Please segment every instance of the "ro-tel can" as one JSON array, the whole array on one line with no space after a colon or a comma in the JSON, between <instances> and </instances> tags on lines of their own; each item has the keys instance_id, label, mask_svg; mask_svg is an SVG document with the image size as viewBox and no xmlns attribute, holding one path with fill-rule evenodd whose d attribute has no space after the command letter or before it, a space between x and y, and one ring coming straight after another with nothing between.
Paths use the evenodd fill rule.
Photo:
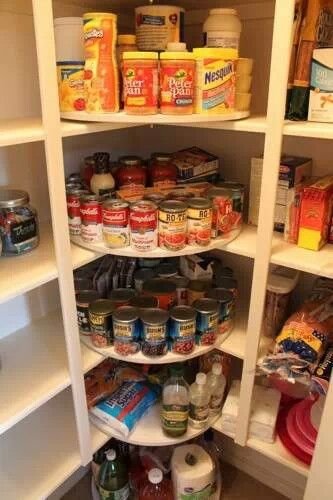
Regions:
<instances>
[{"instance_id":1,"label":"ro-tel can","mask_svg":"<svg viewBox=\"0 0 333 500\"><path fill-rule=\"evenodd\" d=\"M219 314L219 304L216 300L209 298L201 298L193 303L193 308L197 311L196 332L196 343L199 345L212 345L216 342L218 326Z\"/></svg>"},{"instance_id":2,"label":"ro-tel can","mask_svg":"<svg viewBox=\"0 0 333 500\"><path fill-rule=\"evenodd\" d=\"M113 341L112 319L112 315L115 309L113 302L107 299L99 299L89 304L89 318L91 330L91 335L92 343L97 347L101 348L106 347L112 345Z\"/></svg>"},{"instance_id":3,"label":"ro-tel can","mask_svg":"<svg viewBox=\"0 0 333 500\"><path fill-rule=\"evenodd\" d=\"M171 262L164 262L157 268L158 277L165 279L171 278L177 276L178 272L178 266L175 264Z\"/></svg>"},{"instance_id":4,"label":"ro-tel can","mask_svg":"<svg viewBox=\"0 0 333 500\"><path fill-rule=\"evenodd\" d=\"M185 247L186 243L187 213L187 207L185 203L181 201L171 200L162 201L159 206L159 246L168 250L177 251Z\"/></svg>"},{"instance_id":5,"label":"ro-tel can","mask_svg":"<svg viewBox=\"0 0 333 500\"><path fill-rule=\"evenodd\" d=\"M214 288L206 292L206 297L213 299L217 301L219 305L219 317L218 334L223 335L232 331L233 326L235 310L235 298L232 292L221 288Z\"/></svg>"},{"instance_id":6,"label":"ro-tel can","mask_svg":"<svg viewBox=\"0 0 333 500\"><path fill-rule=\"evenodd\" d=\"M177 305L187 305L188 303L188 293L189 279L183 276L174 276L169 279L176 285Z\"/></svg>"},{"instance_id":7,"label":"ro-tel can","mask_svg":"<svg viewBox=\"0 0 333 500\"><path fill-rule=\"evenodd\" d=\"M167 325L169 318L169 313L161 308L149 308L141 311L142 331L142 351L146 356L155 357L166 355L168 349L167 338L168 334Z\"/></svg>"},{"instance_id":8,"label":"ro-tel can","mask_svg":"<svg viewBox=\"0 0 333 500\"><path fill-rule=\"evenodd\" d=\"M76 294L76 300L77 318L79 330L81 334L87 335L91 335L91 330L89 318L89 307L91 303L99 299L100 299L100 295L97 291L93 290L82 290Z\"/></svg>"},{"instance_id":9,"label":"ro-tel can","mask_svg":"<svg viewBox=\"0 0 333 500\"><path fill-rule=\"evenodd\" d=\"M157 224L158 212L157 207L153 202L143 200L133 203L130 207L130 232L131 246L136 250L140 252L149 252L157 248L158 241L158 235Z\"/></svg>"},{"instance_id":10,"label":"ro-tel can","mask_svg":"<svg viewBox=\"0 0 333 500\"><path fill-rule=\"evenodd\" d=\"M210 242L211 238L212 222L212 202L208 199L197 197L188 200L187 205L188 205L187 214L187 244L192 245L207 246Z\"/></svg>"},{"instance_id":11,"label":"ro-tel can","mask_svg":"<svg viewBox=\"0 0 333 500\"><path fill-rule=\"evenodd\" d=\"M196 279L194 280L190 280L188 286L188 305L191 305L190 306L197 300L204 297L207 290L211 288L212 282L209 280L204 280Z\"/></svg>"},{"instance_id":12,"label":"ro-tel can","mask_svg":"<svg viewBox=\"0 0 333 500\"><path fill-rule=\"evenodd\" d=\"M224 188L218 187L212 187L207 193L207 198L212 201L213 214L212 221L212 230L211 234L212 238L216 238L221 237L228 234L231 230L233 225L233 219L232 214L233 208L232 191Z\"/></svg>"},{"instance_id":13,"label":"ro-tel can","mask_svg":"<svg viewBox=\"0 0 333 500\"><path fill-rule=\"evenodd\" d=\"M176 353L183 354L190 354L193 350L195 346L196 322L196 313L195 309L189 306L176 306L170 310L170 326L169 335L171 339L171 350Z\"/></svg>"},{"instance_id":14,"label":"ro-tel can","mask_svg":"<svg viewBox=\"0 0 333 500\"><path fill-rule=\"evenodd\" d=\"M176 285L169 280L157 278L154 278L145 282L144 282L142 290L144 295L148 295L156 297L158 300L159 307L163 309L168 310L176 304Z\"/></svg>"},{"instance_id":15,"label":"ro-tel can","mask_svg":"<svg viewBox=\"0 0 333 500\"><path fill-rule=\"evenodd\" d=\"M69 231L70 235L80 235L81 231L81 224L80 203L80 199L82 195L88 194L88 191L81 189L68 189L67 185L66 192L67 208Z\"/></svg>"},{"instance_id":16,"label":"ro-tel can","mask_svg":"<svg viewBox=\"0 0 333 500\"><path fill-rule=\"evenodd\" d=\"M102 240L102 218L101 203L100 199L97 195L93 194L87 194L80 197L81 232L81 236L84 242L98 242Z\"/></svg>"},{"instance_id":17,"label":"ro-tel can","mask_svg":"<svg viewBox=\"0 0 333 500\"><path fill-rule=\"evenodd\" d=\"M119 200L112 200L102 203L103 238L106 245L111 248L123 248L129 245L130 241L129 224L129 205L127 202Z\"/></svg>"},{"instance_id":18,"label":"ro-tel can","mask_svg":"<svg viewBox=\"0 0 333 500\"><path fill-rule=\"evenodd\" d=\"M131 299L137 295L137 293L135 290L128 288L118 288L110 291L108 295L108 298L112 301L116 308L117 308L128 305Z\"/></svg>"},{"instance_id":19,"label":"ro-tel can","mask_svg":"<svg viewBox=\"0 0 333 500\"><path fill-rule=\"evenodd\" d=\"M245 188L243 184L229 181L223 182L221 181L217 183L217 187L220 187L225 189L231 191L232 197L232 229L237 229L241 227L243 221L244 199L244 194Z\"/></svg>"},{"instance_id":20,"label":"ro-tel can","mask_svg":"<svg viewBox=\"0 0 333 500\"><path fill-rule=\"evenodd\" d=\"M122 356L125 356L137 353L140 349L140 332L139 311L137 308L130 306L122 306L113 312L113 327L114 345L115 351Z\"/></svg>"},{"instance_id":21,"label":"ro-tel can","mask_svg":"<svg viewBox=\"0 0 333 500\"><path fill-rule=\"evenodd\" d=\"M134 272L134 282L135 288L138 293L142 293L142 287L144 282L156 277L156 272L154 268L140 268Z\"/></svg>"},{"instance_id":22,"label":"ro-tel can","mask_svg":"<svg viewBox=\"0 0 333 500\"><path fill-rule=\"evenodd\" d=\"M158 301L156 297L143 295L133 297L129 302L129 305L135 307L136 307L140 310L151 308L157 308L158 306Z\"/></svg>"}]
</instances>

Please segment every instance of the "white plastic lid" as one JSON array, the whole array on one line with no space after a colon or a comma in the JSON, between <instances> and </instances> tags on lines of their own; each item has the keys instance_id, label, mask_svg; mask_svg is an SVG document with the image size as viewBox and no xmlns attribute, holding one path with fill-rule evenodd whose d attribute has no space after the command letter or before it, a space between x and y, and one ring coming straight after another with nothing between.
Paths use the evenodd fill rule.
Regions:
<instances>
[{"instance_id":1,"label":"white plastic lid","mask_svg":"<svg viewBox=\"0 0 333 500\"><path fill-rule=\"evenodd\" d=\"M113 449L109 449L108 451L107 449L106 456L107 460L112 461L116 459L116 451Z\"/></svg>"},{"instance_id":2,"label":"white plastic lid","mask_svg":"<svg viewBox=\"0 0 333 500\"><path fill-rule=\"evenodd\" d=\"M182 52L187 51L186 43L180 42L168 42L167 45L167 51L171 51Z\"/></svg>"},{"instance_id":3,"label":"white plastic lid","mask_svg":"<svg viewBox=\"0 0 333 500\"><path fill-rule=\"evenodd\" d=\"M163 479L163 474L161 470L157 468L154 468L149 471L148 476L149 481L153 484L157 484L161 482Z\"/></svg>"},{"instance_id":4,"label":"white plastic lid","mask_svg":"<svg viewBox=\"0 0 333 500\"><path fill-rule=\"evenodd\" d=\"M219 363L213 363L212 368L212 373L215 375L220 375L222 372L222 365Z\"/></svg>"},{"instance_id":5,"label":"white plastic lid","mask_svg":"<svg viewBox=\"0 0 333 500\"><path fill-rule=\"evenodd\" d=\"M286 268L282 266L276 266L270 273L268 277L267 290L274 293L283 294L287 294L291 292L295 287L297 283L299 276L299 272L295 270L290 268Z\"/></svg>"},{"instance_id":6,"label":"white plastic lid","mask_svg":"<svg viewBox=\"0 0 333 500\"><path fill-rule=\"evenodd\" d=\"M54 26L63 25L78 25L83 26L83 22L82 17L62 17L60 18L55 18L54 21Z\"/></svg>"},{"instance_id":7,"label":"white plastic lid","mask_svg":"<svg viewBox=\"0 0 333 500\"><path fill-rule=\"evenodd\" d=\"M209 14L212 15L234 15L238 16L238 13L236 9L226 8L213 8L215 9L210 9Z\"/></svg>"},{"instance_id":8,"label":"white plastic lid","mask_svg":"<svg viewBox=\"0 0 333 500\"><path fill-rule=\"evenodd\" d=\"M206 381L207 378L205 373L198 373L196 376L196 383L199 385L203 385L207 382Z\"/></svg>"}]
</instances>

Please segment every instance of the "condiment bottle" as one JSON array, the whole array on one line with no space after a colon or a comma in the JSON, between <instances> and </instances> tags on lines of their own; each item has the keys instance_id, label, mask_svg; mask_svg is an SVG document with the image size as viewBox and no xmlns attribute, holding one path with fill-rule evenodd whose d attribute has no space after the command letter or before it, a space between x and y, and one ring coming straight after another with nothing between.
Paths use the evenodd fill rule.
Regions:
<instances>
[{"instance_id":1,"label":"condiment bottle","mask_svg":"<svg viewBox=\"0 0 333 500\"><path fill-rule=\"evenodd\" d=\"M91 191L97 195L102 196L100 195L110 194L114 191L115 187L115 182L113 177L109 170L109 163L110 155L107 153L97 153L93 156L95 163L95 170L94 174L91 179L90 186Z\"/></svg>"},{"instance_id":2,"label":"condiment bottle","mask_svg":"<svg viewBox=\"0 0 333 500\"><path fill-rule=\"evenodd\" d=\"M162 422L162 427L165 434L172 437L179 437L186 433L188 421L189 399L189 387L183 376L183 367L180 365L175 365L170 368L171 376L164 384L162 398L162 412L161 416Z\"/></svg>"},{"instance_id":3,"label":"condiment bottle","mask_svg":"<svg viewBox=\"0 0 333 500\"><path fill-rule=\"evenodd\" d=\"M106 459L102 465L98 477L99 491L101 499L108 499L117 498L125 500L129 498L130 493L127 468L121 457L117 458L117 452L113 449L109 449L106 453Z\"/></svg>"},{"instance_id":4,"label":"condiment bottle","mask_svg":"<svg viewBox=\"0 0 333 500\"><path fill-rule=\"evenodd\" d=\"M175 186L177 181L177 167L173 164L172 159L172 155L168 153L154 153L151 155L150 170L150 182L153 187L168 186Z\"/></svg>"},{"instance_id":5,"label":"condiment bottle","mask_svg":"<svg viewBox=\"0 0 333 500\"><path fill-rule=\"evenodd\" d=\"M209 407L211 394L207 385L207 378L206 374L202 373L197 373L195 382L190 386L190 400L189 417L189 421L192 427L198 428L202 428L206 426L208 422L209 414Z\"/></svg>"},{"instance_id":6,"label":"condiment bottle","mask_svg":"<svg viewBox=\"0 0 333 500\"><path fill-rule=\"evenodd\" d=\"M163 474L161 470L157 468L154 468L149 471L148 476L148 481L142 484L139 493L139 500L154 500L159 499L170 500L174 500L173 491L171 483L167 478L163 478Z\"/></svg>"}]
</instances>

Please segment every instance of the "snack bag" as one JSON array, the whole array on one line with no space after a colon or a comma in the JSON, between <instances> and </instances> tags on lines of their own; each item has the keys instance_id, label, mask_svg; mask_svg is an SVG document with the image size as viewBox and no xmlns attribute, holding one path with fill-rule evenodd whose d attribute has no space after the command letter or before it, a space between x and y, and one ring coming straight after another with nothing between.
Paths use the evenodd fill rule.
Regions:
<instances>
[{"instance_id":1,"label":"snack bag","mask_svg":"<svg viewBox=\"0 0 333 500\"><path fill-rule=\"evenodd\" d=\"M86 374L84 379L85 385L87 403L88 409L107 397L119 387L120 383L116 376L116 372L117 362L111 359L107 359L91 370Z\"/></svg>"}]
</instances>

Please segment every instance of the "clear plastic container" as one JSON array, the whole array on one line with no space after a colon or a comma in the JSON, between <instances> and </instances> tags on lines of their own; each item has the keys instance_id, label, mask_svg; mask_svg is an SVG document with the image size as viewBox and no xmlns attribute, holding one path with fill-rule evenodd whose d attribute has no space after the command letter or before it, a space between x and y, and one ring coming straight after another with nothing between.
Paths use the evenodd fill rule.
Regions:
<instances>
[{"instance_id":1,"label":"clear plastic container","mask_svg":"<svg viewBox=\"0 0 333 500\"><path fill-rule=\"evenodd\" d=\"M149 471L148 475L148 479L141 487L139 493L139 500L155 500L160 499L169 500L173 500L173 492L171 482L167 479L163 478L163 473L159 468L154 468Z\"/></svg>"},{"instance_id":2,"label":"clear plastic container","mask_svg":"<svg viewBox=\"0 0 333 500\"><path fill-rule=\"evenodd\" d=\"M209 413L210 399L211 395L207 383L207 378L206 374L202 373L198 373L196 376L196 380L190 387L190 401L189 422L193 427L198 428L203 428L207 425L209 417Z\"/></svg>"},{"instance_id":3,"label":"clear plastic container","mask_svg":"<svg viewBox=\"0 0 333 500\"><path fill-rule=\"evenodd\" d=\"M162 427L165 434L172 437L179 437L186 433L188 422L189 400L189 387L183 376L183 369L181 365L171 366L171 377L164 383L162 398L162 412L161 416L162 422Z\"/></svg>"},{"instance_id":4,"label":"clear plastic container","mask_svg":"<svg viewBox=\"0 0 333 500\"><path fill-rule=\"evenodd\" d=\"M237 10L225 8L216 8L209 11L209 15L204 24L203 29L205 41L205 45L208 47L214 47L231 48L239 50L239 43L242 25L238 15Z\"/></svg>"},{"instance_id":5,"label":"clear plastic container","mask_svg":"<svg viewBox=\"0 0 333 500\"><path fill-rule=\"evenodd\" d=\"M226 384L226 379L222 372L222 365L219 363L213 363L212 369L209 373L207 377L207 386L209 387L210 395L209 412L211 416L217 415L222 411L223 398L225 390Z\"/></svg>"}]
</instances>

